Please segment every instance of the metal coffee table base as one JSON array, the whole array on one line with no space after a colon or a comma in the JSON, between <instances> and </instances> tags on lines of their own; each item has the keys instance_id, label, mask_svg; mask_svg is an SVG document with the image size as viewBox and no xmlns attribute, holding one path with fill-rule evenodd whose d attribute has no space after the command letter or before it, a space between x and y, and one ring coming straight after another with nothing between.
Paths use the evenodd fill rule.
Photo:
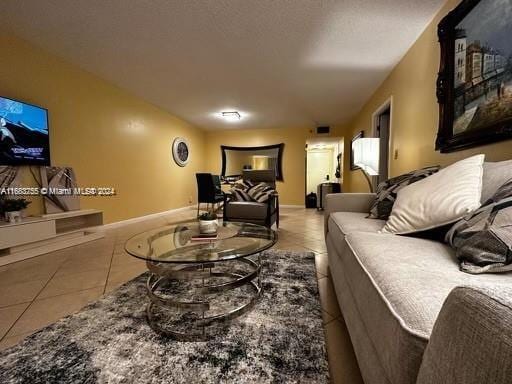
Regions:
<instances>
[{"instance_id":1,"label":"metal coffee table base","mask_svg":"<svg viewBox=\"0 0 512 384\"><path fill-rule=\"evenodd\" d=\"M187 341L202 340L207 338L207 327L216 323L226 322L247 312L254 306L261 294L261 259L258 254L255 260L244 258L222 262L223 265L242 263L248 271L244 272L215 271L215 263L207 263L179 265L171 265L163 263L146 262L150 273L147 282L147 291L150 301L146 309L148 322L153 330L179 340ZM198 280L202 283L188 295L191 299L197 295L213 294L224 295L237 288L247 286L252 292L249 298L243 304L224 312L217 313L211 316L205 316L206 312L214 309L212 301L195 299L186 300L175 298L171 294L163 295L159 289L170 282L186 284L192 280ZM198 318L187 325L186 330L179 330L163 326L155 314L155 310L170 310L184 312L192 312L198 314ZM208 284L208 279L213 278L228 278L228 280L218 284Z\"/></svg>"}]
</instances>

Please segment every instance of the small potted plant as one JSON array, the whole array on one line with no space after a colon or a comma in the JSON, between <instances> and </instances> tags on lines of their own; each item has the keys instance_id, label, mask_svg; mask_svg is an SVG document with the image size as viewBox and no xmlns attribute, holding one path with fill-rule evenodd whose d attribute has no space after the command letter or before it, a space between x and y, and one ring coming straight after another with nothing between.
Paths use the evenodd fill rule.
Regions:
<instances>
[{"instance_id":1,"label":"small potted plant","mask_svg":"<svg viewBox=\"0 0 512 384\"><path fill-rule=\"evenodd\" d=\"M0 201L0 212L5 218L5 219L11 223L13 223L21 221L21 211L26 208L31 202L25 199L20 199L2 198Z\"/></svg>"},{"instance_id":2,"label":"small potted plant","mask_svg":"<svg viewBox=\"0 0 512 384\"><path fill-rule=\"evenodd\" d=\"M202 213L199 217L199 230L200 234L209 235L215 235L217 232L218 224L219 226L217 215L213 212L204 212L206 213Z\"/></svg>"}]
</instances>

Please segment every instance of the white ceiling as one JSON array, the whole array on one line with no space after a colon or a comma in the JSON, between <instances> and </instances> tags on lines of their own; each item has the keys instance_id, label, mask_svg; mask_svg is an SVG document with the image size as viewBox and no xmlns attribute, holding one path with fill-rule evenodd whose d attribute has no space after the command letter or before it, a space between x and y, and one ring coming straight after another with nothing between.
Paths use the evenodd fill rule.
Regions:
<instances>
[{"instance_id":1,"label":"white ceiling","mask_svg":"<svg viewBox=\"0 0 512 384\"><path fill-rule=\"evenodd\" d=\"M1 0L0 4L1 26L26 39L204 129L300 127L322 124L333 125L345 123L358 111L423 30L442 4L442 0L165 0ZM233 109L242 112L243 119L237 123L227 123L217 117L216 112Z\"/></svg>"}]
</instances>

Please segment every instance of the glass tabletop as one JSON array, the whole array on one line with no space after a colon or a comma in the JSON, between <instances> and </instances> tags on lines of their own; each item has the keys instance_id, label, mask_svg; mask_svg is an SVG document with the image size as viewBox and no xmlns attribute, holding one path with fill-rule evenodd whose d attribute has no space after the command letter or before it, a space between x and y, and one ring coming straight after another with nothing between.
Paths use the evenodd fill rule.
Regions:
<instances>
[{"instance_id":1,"label":"glass tabletop","mask_svg":"<svg viewBox=\"0 0 512 384\"><path fill-rule=\"evenodd\" d=\"M263 226L246 223L226 222L219 225L217 238L195 240L199 235L199 225L197 221L182 222L159 228L138 234L128 240L125 245L125 249L130 255L148 261L166 263L176 263L180 264L224 261L252 255L265 250L273 246L277 239L276 232Z\"/></svg>"}]
</instances>

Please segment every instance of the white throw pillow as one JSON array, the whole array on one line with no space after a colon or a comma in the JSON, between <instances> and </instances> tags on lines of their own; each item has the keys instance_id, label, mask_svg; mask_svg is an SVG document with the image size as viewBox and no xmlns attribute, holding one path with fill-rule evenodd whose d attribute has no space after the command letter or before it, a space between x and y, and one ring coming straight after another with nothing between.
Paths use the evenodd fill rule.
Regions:
<instances>
[{"instance_id":1,"label":"white throw pillow","mask_svg":"<svg viewBox=\"0 0 512 384\"><path fill-rule=\"evenodd\" d=\"M477 155L455 163L424 179L410 185L400 190L390 216L381 232L396 234L407 234L427 230L455 222L467 214L479 208L482 190L482 180L484 155Z\"/></svg>"}]
</instances>

